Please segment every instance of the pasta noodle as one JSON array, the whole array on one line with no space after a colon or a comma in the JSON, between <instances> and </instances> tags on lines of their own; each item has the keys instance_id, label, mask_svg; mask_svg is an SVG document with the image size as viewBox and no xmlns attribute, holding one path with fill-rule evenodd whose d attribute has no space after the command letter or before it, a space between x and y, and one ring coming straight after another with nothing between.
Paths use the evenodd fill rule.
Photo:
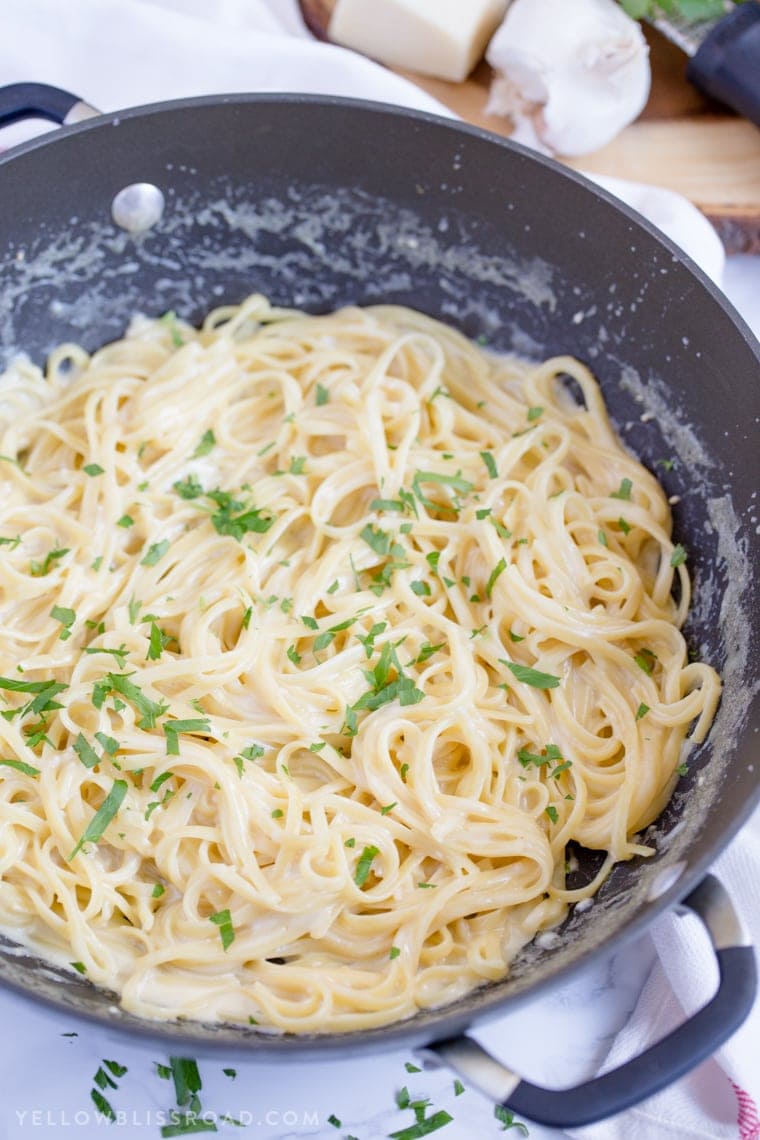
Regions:
<instances>
[{"instance_id":1,"label":"pasta noodle","mask_svg":"<svg viewBox=\"0 0 760 1140\"><path fill-rule=\"evenodd\" d=\"M50 355L46 375L20 359L0 385L0 697L0 926L57 961L68 961L143 1017L249 1023L292 1033L358 1030L401 1019L505 975L517 950L597 890L614 862L651 852L636 835L663 810L690 742L704 738L719 698L720 682L709 665L689 661L680 628L689 606L689 577L660 484L620 445L589 370L569 356L534 364L489 353L433 319L400 307L349 308L321 317L277 308L255 295L239 307L216 309L198 331L173 317L135 319L126 337L91 355L69 343ZM566 845L571 841L607 853L596 879L574 890L566 882Z\"/></svg>"}]
</instances>

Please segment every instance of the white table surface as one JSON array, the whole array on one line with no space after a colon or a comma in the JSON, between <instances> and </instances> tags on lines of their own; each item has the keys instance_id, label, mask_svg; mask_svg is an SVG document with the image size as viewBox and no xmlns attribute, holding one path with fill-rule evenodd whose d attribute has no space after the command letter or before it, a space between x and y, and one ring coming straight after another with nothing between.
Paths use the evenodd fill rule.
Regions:
<instances>
[{"instance_id":1,"label":"white table surface","mask_svg":"<svg viewBox=\"0 0 760 1140\"><path fill-rule=\"evenodd\" d=\"M174 1102L172 1084L157 1077L154 1063L168 1061L155 1047L135 1043L32 1004L6 991L0 993L0 1140L28 1140L35 1136L67 1136L77 1140L112 1134L130 1138L157 1137ZM413 1099L430 1096L434 1110L446 1109L455 1119L437 1134L446 1140L493 1140L499 1136L517 1137L518 1131L505 1132L493 1116L493 1105L473 1090L456 1095L452 1076L444 1071L408 1074L404 1064L413 1059L408 1049L341 1061L278 1064L253 1062L235 1063L235 1078L222 1073L227 1063L222 1056L197 1056L203 1081L202 1104L211 1117L227 1114L244 1122L245 1129L218 1120L219 1135L265 1140L339 1140L352 1134L359 1140L378 1140L414 1122L412 1112L395 1109L395 1093L406 1084ZM546 997L492 1023L476 1034L484 1045L528 1079L553 1071L558 1087L591 1076L607 1051L612 1038L634 1008L653 961L653 946L646 936L585 971ZM760 258L730 258L724 280L726 292L756 333L760 335ZM128 1067L116 1091L108 1091L110 1103L119 1115L116 1126L99 1119L90 1097L93 1076L104 1058ZM560 1133L530 1124L530 1140L556 1140ZM327 1120L332 1114L342 1123L338 1129Z\"/></svg>"}]
</instances>

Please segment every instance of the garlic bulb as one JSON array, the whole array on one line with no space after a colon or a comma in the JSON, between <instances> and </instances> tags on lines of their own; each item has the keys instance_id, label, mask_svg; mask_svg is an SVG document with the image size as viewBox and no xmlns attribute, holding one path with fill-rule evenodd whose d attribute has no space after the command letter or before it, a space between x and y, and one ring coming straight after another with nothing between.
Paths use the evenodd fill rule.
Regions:
<instances>
[{"instance_id":1,"label":"garlic bulb","mask_svg":"<svg viewBox=\"0 0 760 1140\"><path fill-rule=\"evenodd\" d=\"M650 84L648 49L639 25L627 16L615 0L512 0L504 21L488 45L487 60L496 71L486 112L512 117L516 128L514 137L541 151L571 156L586 153L604 145L637 116L645 104Z\"/></svg>"}]
</instances>

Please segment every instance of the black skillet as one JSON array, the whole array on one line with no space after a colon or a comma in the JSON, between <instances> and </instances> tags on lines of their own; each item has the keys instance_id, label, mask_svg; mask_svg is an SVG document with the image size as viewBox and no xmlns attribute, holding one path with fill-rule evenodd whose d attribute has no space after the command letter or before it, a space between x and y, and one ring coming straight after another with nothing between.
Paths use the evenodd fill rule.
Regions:
<instances>
[{"instance_id":1,"label":"black skillet","mask_svg":"<svg viewBox=\"0 0 760 1140\"><path fill-rule=\"evenodd\" d=\"M1 940L0 973L5 984L55 1007L164 1044L173 1053L219 1046L230 1056L303 1059L408 1045L448 1064L514 1111L547 1124L567 1127L607 1117L656 1092L711 1054L748 1015L755 994L755 962L725 892L706 870L751 812L758 797L755 734L760 730L758 596L752 573L759 547L757 500L760 354L753 336L715 288L680 251L630 210L558 165L478 130L406 110L339 99L254 95L189 100L105 115L24 145L0 157L0 356L23 350L39 362L62 340L74 339L92 349L121 334L134 311L157 315L171 308L195 322L211 307L261 290L278 303L322 312L349 303L398 302L429 312L495 347L537 356L570 352L595 370L621 437L679 499L674 509L677 539L687 547L697 601L687 631L690 644L723 673L724 695L709 741L689 757L689 771L649 837L658 854L617 867L590 909L570 916L557 949L530 947L508 977L449 1005L380 1030L317 1037L267 1036L244 1027L142 1020L114 1007L114 996ZM714 943L722 977L716 996L682 1028L620 1069L573 1090L545 1091L520 1080L464 1034L468 1028L566 980L572 970L638 936L657 915L678 903L702 917ZM32 84L0 90L0 123L35 113L62 123L89 111L72 96ZM573 883L592 875L598 855L581 851Z\"/></svg>"}]
</instances>

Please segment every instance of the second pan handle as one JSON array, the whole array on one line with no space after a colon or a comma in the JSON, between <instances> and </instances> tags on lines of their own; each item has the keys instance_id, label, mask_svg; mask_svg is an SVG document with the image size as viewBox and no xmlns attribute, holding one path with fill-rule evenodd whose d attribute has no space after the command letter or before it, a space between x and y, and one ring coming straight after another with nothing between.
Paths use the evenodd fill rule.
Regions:
<instances>
[{"instance_id":1,"label":"second pan handle","mask_svg":"<svg viewBox=\"0 0 760 1140\"><path fill-rule=\"evenodd\" d=\"M728 894L717 879L709 874L681 905L696 914L706 927L715 950L720 974L719 988L713 998L688 1020L644 1052L614 1070L578 1086L563 1090L547 1089L520 1079L469 1036L436 1042L419 1051L425 1061L441 1062L507 1109L538 1123L557 1128L570 1128L590 1124L624 1111L672 1084L708 1057L742 1024L753 1006L757 987L757 973L753 949L748 943Z\"/></svg>"},{"instance_id":2,"label":"second pan handle","mask_svg":"<svg viewBox=\"0 0 760 1140\"><path fill-rule=\"evenodd\" d=\"M17 83L0 88L0 128L16 121L31 118L43 118L62 125L70 125L98 115L98 111L75 95L50 85L37 83Z\"/></svg>"}]
</instances>

